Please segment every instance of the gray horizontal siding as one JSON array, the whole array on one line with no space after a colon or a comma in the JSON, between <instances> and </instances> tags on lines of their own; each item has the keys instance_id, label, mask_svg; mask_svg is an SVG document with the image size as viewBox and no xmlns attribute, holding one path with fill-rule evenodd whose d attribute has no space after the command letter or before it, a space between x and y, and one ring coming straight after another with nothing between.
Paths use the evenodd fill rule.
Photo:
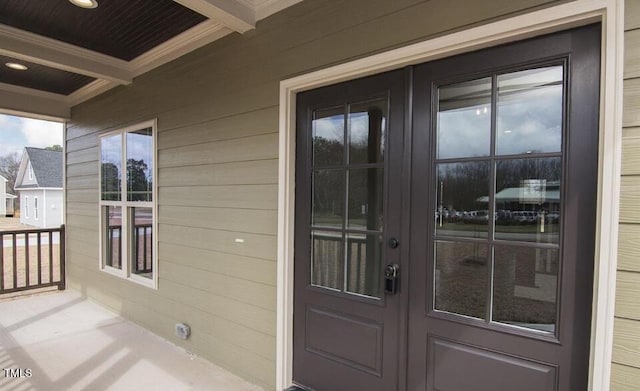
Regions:
<instances>
[{"instance_id":1,"label":"gray horizontal siding","mask_svg":"<svg viewBox=\"0 0 640 391\"><path fill-rule=\"evenodd\" d=\"M469 26L558 2L543 0L517 0L465 1L456 6L448 0L308 0L259 22L256 31L231 35L135 79L133 85L116 88L74 108L67 129L67 212L70 285L166 338L266 388L273 389L275 382L276 284L279 83L283 79ZM98 142L100 134L152 118L158 119L158 154L159 288L156 292L98 271ZM193 336L187 342L173 338L173 324L184 321L192 326Z\"/></svg>"}]
</instances>

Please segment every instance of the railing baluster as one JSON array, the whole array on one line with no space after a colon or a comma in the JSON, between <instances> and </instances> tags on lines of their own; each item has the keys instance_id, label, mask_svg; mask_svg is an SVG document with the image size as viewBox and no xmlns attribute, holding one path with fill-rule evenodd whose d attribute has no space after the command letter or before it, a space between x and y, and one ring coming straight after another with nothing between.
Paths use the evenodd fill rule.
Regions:
<instances>
[{"instance_id":1,"label":"railing baluster","mask_svg":"<svg viewBox=\"0 0 640 391\"><path fill-rule=\"evenodd\" d=\"M12 236L13 250L13 289L17 288L17 235L15 232Z\"/></svg>"},{"instance_id":2,"label":"railing baluster","mask_svg":"<svg viewBox=\"0 0 640 391\"><path fill-rule=\"evenodd\" d=\"M147 227L143 227L143 253L143 269L148 270L147 263Z\"/></svg>"},{"instance_id":3,"label":"railing baluster","mask_svg":"<svg viewBox=\"0 0 640 391\"><path fill-rule=\"evenodd\" d=\"M150 239L149 237L150 243L150 251L149 264L149 268L153 273L153 226L151 226L150 228L149 226L150 234Z\"/></svg>"},{"instance_id":4,"label":"railing baluster","mask_svg":"<svg viewBox=\"0 0 640 391\"><path fill-rule=\"evenodd\" d=\"M118 241L118 268L121 269L122 269L122 232L121 225L118 229L119 240Z\"/></svg>"},{"instance_id":5,"label":"railing baluster","mask_svg":"<svg viewBox=\"0 0 640 391\"><path fill-rule=\"evenodd\" d=\"M42 274L41 249L41 232L37 232L37 261L38 269L37 267L38 273L38 285L42 285Z\"/></svg>"},{"instance_id":6,"label":"railing baluster","mask_svg":"<svg viewBox=\"0 0 640 391\"><path fill-rule=\"evenodd\" d=\"M30 261L29 256L29 232L24 233L25 238L25 242L24 240L25 248L25 285L27 288L30 284L30 270L29 266Z\"/></svg>"},{"instance_id":7,"label":"railing baluster","mask_svg":"<svg viewBox=\"0 0 640 391\"><path fill-rule=\"evenodd\" d=\"M53 232L51 231L48 232L48 236L49 242L48 241L49 254L49 283L53 283Z\"/></svg>"},{"instance_id":8,"label":"railing baluster","mask_svg":"<svg viewBox=\"0 0 640 391\"><path fill-rule=\"evenodd\" d=\"M140 245L139 247L140 234L139 227L135 225L134 230L134 252L133 256L134 256L133 262L135 270L135 274L136 273L140 272L139 261Z\"/></svg>"},{"instance_id":9,"label":"railing baluster","mask_svg":"<svg viewBox=\"0 0 640 391\"><path fill-rule=\"evenodd\" d=\"M105 259L106 257L105 264L106 264L113 267L113 257L114 259L113 252L113 243L114 229L110 226L109 225L108 232L108 244Z\"/></svg>"}]
</instances>

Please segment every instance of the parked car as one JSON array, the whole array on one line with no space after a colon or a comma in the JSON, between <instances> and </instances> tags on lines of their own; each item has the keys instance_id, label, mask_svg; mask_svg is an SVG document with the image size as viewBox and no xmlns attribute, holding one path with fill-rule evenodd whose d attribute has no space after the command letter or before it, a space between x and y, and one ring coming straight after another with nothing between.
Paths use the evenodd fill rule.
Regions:
<instances>
[{"instance_id":1,"label":"parked car","mask_svg":"<svg viewBox=\"0 0 640 391\"><path fill-rule=\"evenodd\" d=\"M513 221L521 224L525 224L534 223L537 221L538 217L538 212L534 211L513 211L512 213L511 211L512 219Z\"/></svg>"},{"instance_id":2,"label":"parked car","mask_svg":"<svg viewBox=\"0 0 640 391\"><path fill-rule=\"evenodd\" d=\"M477 211L472 211L466 212L466 213L463 218L463 222L467 223L478 224L487 224L488 220L489 213L488 210L475 210Z\"/></svg>"}]
</instances>

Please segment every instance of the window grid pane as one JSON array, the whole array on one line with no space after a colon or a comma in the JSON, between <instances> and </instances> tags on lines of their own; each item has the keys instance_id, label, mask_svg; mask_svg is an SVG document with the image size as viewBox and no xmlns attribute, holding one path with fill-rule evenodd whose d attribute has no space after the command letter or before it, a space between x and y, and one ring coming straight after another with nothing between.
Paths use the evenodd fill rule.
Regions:
<instances>
[{"instance_id":1,"label":"window grid pane","mask_svg":"<svg viewBox=\"0 0 640 391\"><path fill-rule=\"evenodd\" d=\"M119 134L102 138L100 143L101 151L101 200L106 201L121 201L122 182L122 135Z\"/></svg>"},{"instance_id":2,"label":"window grid pane","mask_svg":"<svg viewBox=\"0 0 640 391\"><path fill-rule=\"evenodd\" d=\"M134 207L130 209L130 229L131 273L150 279L151 279L153 274L153 209L145 207Z\"/></svg>"},{"instance_id":3,"label":"window grid pane","mask_svg":"<svg viewBox=\"0 0 640 391\"><path fill-rule=\"evenodd\" d=\"M560 222L562 157L564 94L563 65L512 72L456 84L438 87L437 141L434 150L433 170L437 179L433 191L435 202L433 241L434 263L434 309L481 319L488 323L500 323L550 333L556 332L557 277L560 266ZM483 175L477 175L480 185L467 183L475 189L453 191L454 178L449 175L452 167L485 163L490 169ZM469 246L482 246L488 253L487 264L474 274L464 275L461 264L482 256L456 253ZM468 224L480 213L489 235L466 234L463 223L465 214ZM529 171L516 178L504 168L525 166L531 162L546 162L535 172ZM464 290L477 290L480 281L484 281L483 304L475 303L475 307L464 307L471 301ZM535 213L535 225L515 224L513 205L524 203L532 207L515 211L515 218ZM485 108L491 118L490 137L477 138ZM455 205L452 195L464 191L474 193L471 201L462 206ZM504 259L512 247L520 254L517 267ZM530 289L519 285L523 279L533 280L544 286ZM473 114L469 108L476 108L477 122L464 126L466 115ZM523 149L515 138L508 139L515 132L533 147ZM480 93L479 87L491 83L491 95ZM531 312L521 311L524 302L534 307ZM491 146L485 155L480 151L489 139ZM534 107L529 110L522 107L532 98ZM488 189L482 194L475 194L478 186ZM533 242L527 238L530 230L535 229ZM465 242L449 241L458 236L464 237ZM471 132L475 137L458 137L465 132ZM506 198L517 190L518 199ZM457 282L466 281L459 289L454 289ZM461 91L468 97L457 97ZM542 134L526 134L528 130ZM526 125L533 120L537 126ZM544 117L544 112L551 112L550 116ZM546 169L553 166L553 174ZM507 246L511 241L518 246ZM553 272L540 273L550 268ZM510 270L520 273L512 276ZM457 278L446 278L458 274Z\"/></svg>"},{"instance_id":4,"label":"window grid pane","mask_svg":"<svg viewBox=\"0 0 640 391\"><path fill-rule=\"evenodd\" d=\"M554 333L556 324L559 257L558 250L529 247L509 246L494 246L493 295L492 321L536 330L549 333Z\"/></svg>"},{"instance_id":5,"label":"window grid pane","mask_svg":"<svg viewBox=\"0 0 640 391\"><path fill-rule=\"evenodd\" d=\"M127 201L141 201L152 202L153 174L153 140L151 127L140 130L126 133L127 169Z\"/></svg>"},{"instance_id":6,"label":"window grid pane","mask_svg":"<svg viewBox=\"0 0 640 391\"><path fill-rule=\"evenodd\" d=\"M107 266L118 269L122 269L122 208L118 206L103 206L103 244L104 264Z\"/></svg>"},{"instance_id":7,"label":"window grid pane","mask_svg":"<svg viewBox=\"0 0 640 391\"><path fill-rule=\"evenodd\" d=\"M376 298L381 297L382 277L382 243L384 220L384 160L387 124L388 101L385 97L366 101L348 103L331 108L315 110L312 119L312 182L310 235L311 239L311 285L347 293Z\"/></svg>"}]
</instances>

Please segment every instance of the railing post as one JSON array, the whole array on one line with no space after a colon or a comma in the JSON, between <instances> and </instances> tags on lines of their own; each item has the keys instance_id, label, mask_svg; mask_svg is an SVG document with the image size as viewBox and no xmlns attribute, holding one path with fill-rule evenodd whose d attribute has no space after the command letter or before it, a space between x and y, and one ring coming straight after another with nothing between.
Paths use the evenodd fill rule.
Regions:
<instances>
[{"instance_id":1,"label":"railing post","mask_svg":"<svg viewBox=\"0 0 640 391\"><path fill-rule=\"evenodd\" d=\"M63 291L66 287L66 271L65 265L66 261L65 256L66 253L65 248L65 226L64 224L60 226L60 239L59 237L60 242L59 246L60 252L59 258L60 268L60 283L58 289ZM50 242L50 246L52 245Z\"/></svg>"}]
</instances>

